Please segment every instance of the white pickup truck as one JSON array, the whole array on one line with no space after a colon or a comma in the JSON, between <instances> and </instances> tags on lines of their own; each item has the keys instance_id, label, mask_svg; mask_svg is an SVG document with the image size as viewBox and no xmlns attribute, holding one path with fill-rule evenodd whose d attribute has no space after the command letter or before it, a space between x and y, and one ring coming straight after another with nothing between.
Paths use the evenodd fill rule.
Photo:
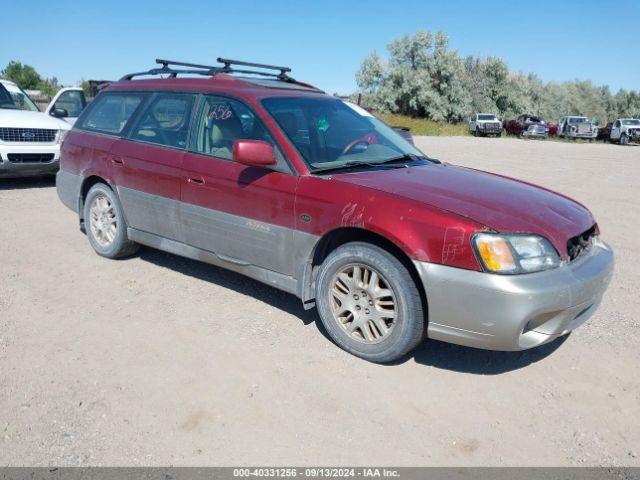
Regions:
<instances>
[{"instance_id":1,"label":"white pickup truck","mask_svg":"<svg viewBox=\"0 0 640 480\"><path fill-rule=\"evenodd\" d=\"M619 143L622 145L626 145L632 142L640 142L640 119L617 119L612 125L610 135L610 141Z\"/></svg>"},{"instance_id":2,"label":"white pickup truck","mask_svg":"<svg viewBox=\"0 0 640 480\"><path fill-rule=\"evenodd\" d=\"M6 80L0 80L0 178L52 174L58 171L60 145L66 134L86 105L86 99L81 88L64 88L59 91L43 113L41 112L31 98L13 82Z\"/></svg>"},{"instance_id":3,"label":"white pickup truck","mask_svg":"<svg viewBox=\"0 0 640 480\"><path fill-rule=\"evenodd\" d=\"M594 122L587 117L581 116L564 116L559 119L557 134L562 137L573 139L578 138L595 139L598 133L598 129Z\"/></svg>"}]
</instances>

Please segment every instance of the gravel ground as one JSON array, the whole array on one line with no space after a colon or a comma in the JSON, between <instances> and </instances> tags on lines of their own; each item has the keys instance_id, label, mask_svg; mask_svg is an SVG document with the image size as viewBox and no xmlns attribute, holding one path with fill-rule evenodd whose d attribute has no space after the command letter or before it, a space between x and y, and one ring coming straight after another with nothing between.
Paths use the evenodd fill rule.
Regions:
<instances>
[{"instance_id":1,"label":"gravel ground","mask_svg":"<svg viewBox=\"0 0 640 480\"><path fill-rule=\"evenodd\" d=\"M427 340L414 354L393 366L374 365L349 355L330 343L316 322L316 311L304 312L296 298L230 272L149 249L130 259L114 262L95 255L77 227L76 217L59 203L50 180L0 180L0 465L369 465L640 465L640 322L640 251L640 147L498 139L433 137L415 140L424 151L442 160L514 176L565 192L592 208L604 236L616 251L617 264L613 282L598 313L573 335L552 344L522 353L487 352Z\"/></svg>"}]
</instances>

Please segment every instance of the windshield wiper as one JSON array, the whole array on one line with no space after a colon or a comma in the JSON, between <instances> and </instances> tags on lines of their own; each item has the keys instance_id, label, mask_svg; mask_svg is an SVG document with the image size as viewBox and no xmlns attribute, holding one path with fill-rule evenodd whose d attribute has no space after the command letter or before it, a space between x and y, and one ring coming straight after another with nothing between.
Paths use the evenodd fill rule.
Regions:
<instances>
[{"instance_id":1,"label":"windshield wiper","mask_svg":"<svg viewBox=\"0 0 640 480\"><path fill-rule=\"evenodd\" d=\"M400 156L391 158L381 161L372 162L352 161L339 165L327 167L314 168L313 173L342 170L346 169L346 170L365 167L378 167L395 168L404 166L408 163L425 159L437 163L441 163L437 160L412 154L405 154ZM391 166L395 164L397 166Z\"/></svg>"}]
</instances>

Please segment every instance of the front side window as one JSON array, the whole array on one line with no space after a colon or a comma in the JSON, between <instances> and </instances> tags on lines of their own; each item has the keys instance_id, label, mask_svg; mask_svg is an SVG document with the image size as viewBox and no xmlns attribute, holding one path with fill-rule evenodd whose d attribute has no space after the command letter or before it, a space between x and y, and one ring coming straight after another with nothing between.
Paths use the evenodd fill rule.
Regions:
<instances>
[{"instance_id":1,"label":"front side window","mask_svg":"<svg viewBox=\"0 0 640 480\"><path fill-rule=\"evenodd\" d=\"M86 130L106 133L111 134L120 134L133 114L144 98L142 94L130 93L101 93L93 102L90 110L87 114L81 121L79 127Z\"/></svg>"},{"instance_id":2,"label":"front side window","mask_svg":"<svg viewBox=\"0 0 640 480\"><path fill-rule=\"evenodd\" d=\"M130 139L137 140L182 149L186 149L192 109L195 101L195 95L191 94L161 93L154 96L145 110L131 130Z\"/></svg>"},{"instance_id":3,"label":"front side window","mask_svg":"<svg viewBox=\"0 0 640 480\"><path fill-rule=\"evenodd\" d=\"M86 105L86 101L83 92L78 90L69 90L61 93L53 107L66 110L69 117L78 117Z\"/></svg>"},{"instance_id":4,"label":"front side window","mask_svg":"<svg viewBox=\"0 0 640 480\"><path fill-rule=\"evenodd\" d=\"M267 141L274 146L279 165L284 160L278 149L275 142L261 121L249 108L239 101L223 97L207 96L202 107L196 128L194 143L194 148L196 152L225 159L232 159L233 144L238 139Z\"/></svg>"},{"instance_id":5,"label":"front side window","mask_svg":"<svg viewBox=\"0 0 640 480\"><path fill-rule=\"evenodd\" d=\"M31 111L40 111L36 105L27 94L15 85L7 84L6 86L0 82L0 109L20 110Z\"/></svg>"},{"instance_id":6,"label":"front side window","mask_svg":"<svg viewBox=\"0 0 640 480\"><path fill-rule=\"evenodd\" d=\"M410 144L392 129L365 110L355 105L337 99L324 97L287 97L285 98L266 98L262 103L303 157L311 169L339 168L347 164L352 165L357 161L363 164L380 163L408 155L424 157L422 153Z\"/></svg>"}]
</instances>

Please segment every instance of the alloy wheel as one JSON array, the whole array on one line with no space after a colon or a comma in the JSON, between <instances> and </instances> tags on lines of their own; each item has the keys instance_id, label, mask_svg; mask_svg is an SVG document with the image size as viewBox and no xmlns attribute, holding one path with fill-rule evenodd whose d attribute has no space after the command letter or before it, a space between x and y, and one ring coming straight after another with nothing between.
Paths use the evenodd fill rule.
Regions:
<instances>
[{"instance_id":1,"label":"alloy wheel","mask_svg":"<svg viewBox=\"0 0 640 480\"><path fill-rule=\"evenodd\" d=\"M107 196L100 194L93 199L90 208L90 229L93 237L100 246L107 247L112 244L117 234L117 229L118 225L116 213L114 206Z\"/></svg>"},{"instance_id":2,"label":"alloy wheel","mask_svg":"<svg viewBox=\"0 0 640 480\"><path fill-rule=\"evenodd\" d=\"M352 339L368 344L378 343L388 337L395 325L396 313L396 301L394 293L389 284L381 273L369 266L362 264L350 264L338 272L334 277L331 284L330 299L331 310L336 321Z\"/></svg>"}]
</instances>

